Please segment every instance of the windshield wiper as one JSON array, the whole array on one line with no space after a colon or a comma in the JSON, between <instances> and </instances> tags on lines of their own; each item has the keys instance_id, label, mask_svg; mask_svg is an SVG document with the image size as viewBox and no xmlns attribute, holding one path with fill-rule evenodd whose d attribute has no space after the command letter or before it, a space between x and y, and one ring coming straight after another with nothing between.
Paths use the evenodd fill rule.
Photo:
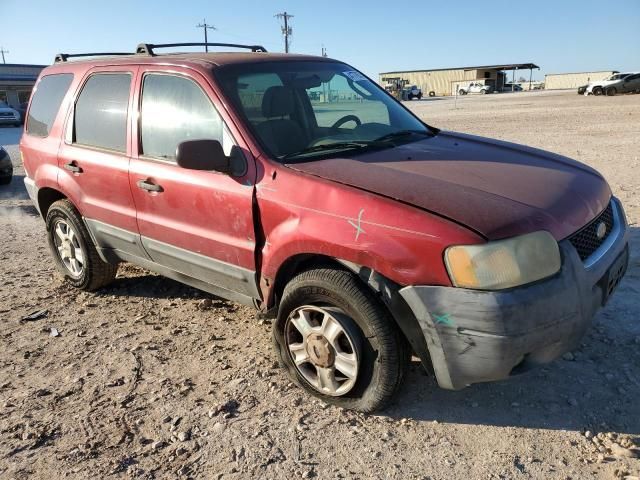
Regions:
<instances>
[{"instance_id":1,"label":"windshield wiper","mask_svg":"<svg viewBox=\"0 0 640 480\"><path fill-rule=\"evenodd\" d=\"M430 136L434 135L430 132L421 130L401 130L389 133L378 138L373 141L378 142L386 142L394 139L408 136L413 135L419 135Z\"/></svg>"},{"instance_id":2,"label":"windshield wiper","mask_svg":"<svg viewBox=\"0 0 640 480\"><path fill-rule=\"evenodd\" d=\"M299 151L290 153L280 157L281 160L286 160L312 153L336 150L359 150L371 148L378 148L388 146L383 143L376 141L357 140L357 141L336 142L334 143L324 144L312 146Z\"/></svg>"}]
</instances>

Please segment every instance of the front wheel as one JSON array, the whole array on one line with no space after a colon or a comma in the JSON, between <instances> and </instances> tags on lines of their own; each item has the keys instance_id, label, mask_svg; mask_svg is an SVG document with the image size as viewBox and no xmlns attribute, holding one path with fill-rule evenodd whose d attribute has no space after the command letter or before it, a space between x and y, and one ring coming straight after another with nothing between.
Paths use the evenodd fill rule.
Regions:
<instances>
[{"instance_id":1,"label":"front wheel","mask_svg":"<svg viewBox=\"0 0 640 480\"><path fill-rule=\"evenodd\" d=\"M46 225L49 246L57 267L68 283L77 288L89 291L95 290L110 283L116 276L117 266L103 261L99 256L91 238L79 213L70 201L63 199L53 203L47 212Z\"/></svg>"},{"instance_id":2,"label":"front wheel","mask_svg":"<svg viewBox=\"0 0 640 480\"><path fill-rule=\"evenodd\" d=\"M293 380L306 391L328 403L363 412L372 412L385 406L400 386L408 360L408 346L383 304L351 272L326 268L319 268L300 273L291 280L284 290L273 332L275 346L280 362L288 371Z\"/></svg>"},{"instance_id":3,"label":"front wheel","mask_svg":"<svg viewBox=\"0 0 640 480\"><path fill-rule=\"evenodd\" d=\"M602 95L603 91L601 87L594 87L592 91L593 95L596 96Z\"/></svg>"},{"instance_id":4,"label":"front wheel","mask_svg":"<svg viewBox=\"0 0 640 480\"><path fill-rule=\"evenodd\" d=\"M466 91L462 89L459 90L459 95L465 95L466 93Z\"/></svg>"}]
</instances>

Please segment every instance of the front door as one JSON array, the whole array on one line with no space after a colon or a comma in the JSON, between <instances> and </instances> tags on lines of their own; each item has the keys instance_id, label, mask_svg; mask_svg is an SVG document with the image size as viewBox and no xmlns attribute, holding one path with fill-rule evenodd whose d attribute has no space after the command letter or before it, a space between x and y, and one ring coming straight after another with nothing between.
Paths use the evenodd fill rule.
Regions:
<instances>
[{"instance_id":1,"label":"front door","mask_svg":"<svg viewBox=\"0 0 640 480\"><path fill-rule=\"evenodd\" d=\"M171 73L159 72L151 67L142 67L139 75L135 102L139 111L139 119L134 129L137 140L137 151L130 166L130 184L137 210L137 222L143 245L153 262L187 277L215 285L222 296L243 301L252 298L259 298L255 272L255 238L252 205L255 165L247 149L241 147L249 163L245 175L235 176L209 171L187 170L176 165L176 148L180 142L192 139L212 139L220 141L227 154L236 142L224 118L216 107L217 99L206 78L190 70L173 67Z\"/></svg>"}]
</instances>

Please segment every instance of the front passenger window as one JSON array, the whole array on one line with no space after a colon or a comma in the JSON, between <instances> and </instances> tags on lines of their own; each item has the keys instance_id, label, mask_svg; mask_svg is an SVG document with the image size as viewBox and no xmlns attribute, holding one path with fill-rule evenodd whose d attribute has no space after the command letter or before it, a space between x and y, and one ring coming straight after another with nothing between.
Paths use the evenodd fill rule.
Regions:
<instances>
[{"instance_id":1,"label":"front passenger window","mask_svg":"<svg viewBox=\"0 0 640 480\"><path fill-rule=\"evenodd\" d=\"M143 80L141 111L141 149L144 156L174 161L178 144L186 140L201 139L210 139L220 141L228 155L232 143L221 118L210 100L201 88L191 80L180 76L164 74L147 74Z\"/></svg>"}]
</instances>

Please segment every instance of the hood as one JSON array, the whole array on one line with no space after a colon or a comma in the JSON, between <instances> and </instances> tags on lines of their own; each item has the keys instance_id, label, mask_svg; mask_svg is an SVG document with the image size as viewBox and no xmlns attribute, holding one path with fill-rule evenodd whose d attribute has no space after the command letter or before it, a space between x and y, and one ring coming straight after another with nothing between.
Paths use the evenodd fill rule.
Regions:
<instances>
[{"instance_id":1,"label":"hood","mask_svg":"<svg viewBox=\"0 0 640 480\"><path fill-rule=\"evenodd\" d=\"M357 155L350 158L337 158L290 164L290 168L389 197L448 218L473 230L491 241L539 230L547 230L558 240L564 239L585 225L604 209L610 200L611 192L605 180L594 169L562 156L525 146L463 134L441 131L437 136L389 149Z\"/></svg>"}]
</instances>

